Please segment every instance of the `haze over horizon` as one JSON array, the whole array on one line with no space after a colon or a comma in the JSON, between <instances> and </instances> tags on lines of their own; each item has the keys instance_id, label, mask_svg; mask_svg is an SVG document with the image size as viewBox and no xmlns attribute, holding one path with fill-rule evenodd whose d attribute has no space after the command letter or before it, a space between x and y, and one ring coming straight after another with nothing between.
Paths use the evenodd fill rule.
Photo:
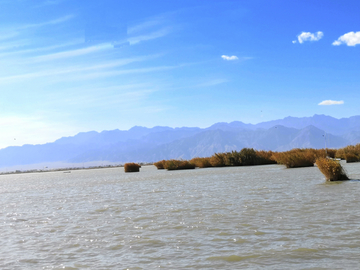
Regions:
<instances>
[{"instance_id":1,"label":"haze over horizon","mask_svg":"<svg viewBox=\"0 0 360 270\"><path fill-rule=\"evenodd\" d=\"M46 143L65 136L71 136L84 131L127 130L134 126L168 126L172 127L193 126L204 128L218 122L240 121L253 124L288 117L307 117L317 114L329 115L338 119L359 115L360 51L359 1L351 0L332 2L324 0L314 1L257 0L247 1L227 1L221 2L213 0L152 1L78 0L13 0L3 1L0 13L0 85L2 95L0 101L0 148L17 145Z\"/></svg>"}]
</instances>

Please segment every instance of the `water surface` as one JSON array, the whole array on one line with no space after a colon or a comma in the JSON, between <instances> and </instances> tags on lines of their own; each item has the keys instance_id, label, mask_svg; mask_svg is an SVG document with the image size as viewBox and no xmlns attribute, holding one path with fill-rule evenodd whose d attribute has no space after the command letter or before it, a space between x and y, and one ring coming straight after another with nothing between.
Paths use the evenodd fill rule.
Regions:
<instances>
[{"instance_id":1,"label":"water surface","mask_svg":"<svg viewBox=\"0 0 360 270\"><path fill-rule=\"evenodd\" d=\"M125 174L122 168L76 171L69 173L58 172L0 176L0 198L1 223L0 269L7 269L221 269L356 269L360 263L360 215L359 204L360 182L356 181L330 183L325 181L323 176L316 167L310 168L288 169L278 165L265 166L199 169L184 171L159 171L153 166L142 167L140 173ZM360 179L360 164L344 164L351 178Z\"/></svg>"}]
</instances>

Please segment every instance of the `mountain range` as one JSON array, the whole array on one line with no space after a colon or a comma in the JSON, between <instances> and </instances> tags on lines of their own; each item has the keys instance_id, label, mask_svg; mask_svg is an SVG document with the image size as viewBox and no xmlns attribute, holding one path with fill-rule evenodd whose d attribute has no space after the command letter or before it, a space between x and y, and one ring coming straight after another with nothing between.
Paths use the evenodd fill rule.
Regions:
<instances>
[{"instance_id":1,"label":"mountain range","mask_svg":"<svg viewBox=\"0 0 360 270\"><path fill-rule=\"evenodd\" d=\"M116 130L98 132L92 131L80 133L74 136L61 138L51 143L39 145L28 145L8 147L0 150L0 168L9 166L57 162L76 163L92 162L94 161L123 163L128 162L151 162L166 159L176 158L189 159L196 157L210 156L215 153L241 149L247 147L262 150L285 151L294 148L339 148L352 144L360 143L360 116L338 119L323 115L315 115L311 117L292 117L255 124L246 124L239 121L228 123L217 123L207 128L189 127L174 128L157 126L152 128L136 126L126 131Z\"/></svg>"}]
</instances>

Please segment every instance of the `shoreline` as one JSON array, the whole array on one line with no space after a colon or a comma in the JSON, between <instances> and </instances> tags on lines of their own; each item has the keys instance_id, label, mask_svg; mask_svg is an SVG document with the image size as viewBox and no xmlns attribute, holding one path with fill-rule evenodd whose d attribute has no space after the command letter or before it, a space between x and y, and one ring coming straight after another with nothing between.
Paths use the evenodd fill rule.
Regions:
<instances>
[{"instance_id":1,"label":"shoreline","mask_svg":"<svg viewBox=\"0 0 360 270\"><path fill-rule=\"evenodd\" d=\"M115 168L119 168L124 167L124 164L120 164L118 165L109 165L99 166L79 167L68 167L64 168L48 169L38 169L22 170L18 170L6 172L0 172L0 176L3 175L25 174L32 173L41 173L54 172L58 172L71 173L71 171L85 170L102 169ZM152 165L154 164L152 163L139 163L141 166Z\"/></svg>"}]
</instances>

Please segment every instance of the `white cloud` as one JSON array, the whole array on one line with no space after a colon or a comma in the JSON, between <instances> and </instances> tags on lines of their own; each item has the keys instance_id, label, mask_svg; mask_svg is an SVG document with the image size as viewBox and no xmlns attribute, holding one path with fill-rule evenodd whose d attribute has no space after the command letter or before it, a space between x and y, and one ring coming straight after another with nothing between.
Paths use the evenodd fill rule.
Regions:
<instances>
[{"instance_id":1,"label":"white cloud","mask_svg":"<svg viewBox=\"0 0 360 270\"><path fill-rule=\"evenodd\" d=\"M344 104L344 101L340 100L342 101L327 100L325 100L321 102L317 105L340 105Z\"/></svg>"},{"instance_id":2,"label":"white cloud","mask_svg":"<svg viewBox=\"0 0 360 270\"><path fill-rule=\"evenodd\" d=\"M319 31L315 33L307 32L303 32L299 35L297 36L298 40L299 43L301 44L306 41L317 41L321 39L324 35L323 32ZM296 41L293 41L293 43L296 43Z\"/></svg>"},{"instance_id":3,"label":"white cloud","mask_svg":"<svg viewBox=\"0 0 360 270\"><path fill-rule=\"evenodd\" d=\"M238 60L238 57L234 55L232 56L222 55L221 58L228 61L237 60Z\"/></svg>"},{"instance_id":4,"label":"white cloud","mask_svg":"<svg viewBox=\"0 0 360 270\"><path fill-rule=\"evenodd\" d=\"M338 38L338 40L334 41L332 44L332 45L337 46L342 44L346 44L348 46L354 46L360 44L360 31L356 32L350 32L343 35Z\"/></svg>"}]
</instances>

